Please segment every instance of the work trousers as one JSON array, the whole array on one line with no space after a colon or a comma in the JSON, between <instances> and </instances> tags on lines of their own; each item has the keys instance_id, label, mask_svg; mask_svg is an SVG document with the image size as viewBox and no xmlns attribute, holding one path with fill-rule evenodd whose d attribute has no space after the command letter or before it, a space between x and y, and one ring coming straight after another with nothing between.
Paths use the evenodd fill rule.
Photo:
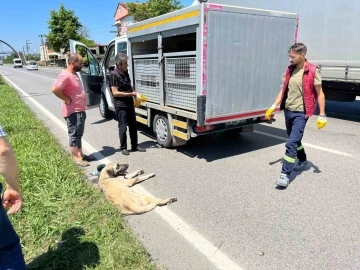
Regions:
<instances>
[{"instance_id":1,"label":"work trousers","mask_svg":"<svg viewBox=\"0 0 360 270\"><path fill-rule=\"evenodd\" d=\"M301 141L303 137L305 127L308 119L304 112L295 112L285 109L284 113L285 115L285 121L288 138L286 145L286 150L283 163L282 170L281 172L289 176L293 170L296 159L297 157L300 163L307 160L306 153Z\"/></svg>"},{"instance_id":2,"label":"work trousers","mask_svg":"<svg viewBox=\"0 0 360 270\"><path fill-rule=\"evenodd\" d=\"M127 148L127 137L126 133L127 129L127 126L129 126L129 131L131 142L132 149L136 148L138 144L137 130L137 126L135 110L133 107L125 107L123 108L116 108L116 116L118 123L119 132L120 144L120 150L128 149Z\"/></svg>"}]
</instances>

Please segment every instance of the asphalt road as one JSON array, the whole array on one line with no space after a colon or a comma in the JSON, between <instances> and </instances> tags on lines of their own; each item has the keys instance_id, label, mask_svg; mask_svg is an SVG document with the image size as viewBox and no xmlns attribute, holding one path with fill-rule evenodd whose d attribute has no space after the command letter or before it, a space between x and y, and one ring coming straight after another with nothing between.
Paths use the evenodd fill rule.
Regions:
<instances>
[{"instance_id":1,"label":"asphalt road","mask_svg":"<svg viewBox=\"0 0 360 270\"><path fill-rule=\"evenodd\" d=\"M139 131L139 142L147 149L147 153L132 153L127 158L119 153L119 142L116 122L103 120L97 108L88 110L84 140L109 160L130 163L129 172L141 168L149 173L154 172L156 177L140 185L156 197L178 197L178 202L143 215L126 218L134 232L145 245L154 260L167 269L315 269L360 269L360 220L359 215L360 195L360 153L360 100L352 103L327 102L328 125L320 132L316 127L316 116L309 119L303 140L310 164L306 171L292 175L293 181L287 189L281 190L274 186L280 171L286 136L282 113L276 116L277 121L271 125L257 125L255 132L243 134L233 140L227 140L220 136L198 138L187 145L176 149L163 149L158 147L149 129L142 126ZM13 82L63 123L61 116L61 103L50 91L51 85L61 70L43 68L38 71L28 71L0 65L0 72ZM31 103L28 97L23 98L66 148L68 135L54 120ZM190 226L185 229L176 227L184 223ZM160 215L168 210L173 215ZM98 163L94 163L88 171L93 170Z\"/></svg>"}]
</instances>

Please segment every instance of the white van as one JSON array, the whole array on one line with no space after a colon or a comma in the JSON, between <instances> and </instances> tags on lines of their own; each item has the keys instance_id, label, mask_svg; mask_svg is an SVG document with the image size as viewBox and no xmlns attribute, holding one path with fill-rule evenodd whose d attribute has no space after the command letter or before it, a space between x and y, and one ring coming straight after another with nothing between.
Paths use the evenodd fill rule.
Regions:
<instances>
[{"instance_id":1,"label":"white van","mask_svg":"<svg viewBox=\"0 0 360 270\"><path fill-rule=\"evenodd\" d=\"M13 64L14 68L20 67L21 69L23 67L22 60L19 58L14 58L13 60Z\"/></svg>"}]
</instances>

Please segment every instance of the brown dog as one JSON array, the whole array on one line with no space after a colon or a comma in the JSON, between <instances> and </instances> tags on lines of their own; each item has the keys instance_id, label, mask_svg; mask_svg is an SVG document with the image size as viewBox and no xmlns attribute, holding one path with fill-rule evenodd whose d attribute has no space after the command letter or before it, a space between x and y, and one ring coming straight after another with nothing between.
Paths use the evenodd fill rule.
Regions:
<instances>
[{"instance_id":1,"label":"brown dog","mask_svg":"<svg viewBox=\"0 0 360 270\"><path fill-rule=\"evenodd\" d=\"M162 199L154 198L137 194L130 189L131 186L155 176L154 173L143 176L138 176L144 173L143 170L139 170L133 173L125 175L129 165L127 164L121 164L114 162L106 165L100 172L98 184L108 201L117 206L123 214L141 214L152 210L157 206L162 206L177 201L177 198Z\"/></svg>"}]
</instances>

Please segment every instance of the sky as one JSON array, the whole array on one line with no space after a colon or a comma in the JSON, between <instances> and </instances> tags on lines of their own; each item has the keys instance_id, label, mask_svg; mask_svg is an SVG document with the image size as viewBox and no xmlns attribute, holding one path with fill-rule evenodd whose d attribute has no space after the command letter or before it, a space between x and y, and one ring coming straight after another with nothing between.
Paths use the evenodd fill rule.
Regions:
<instances>
[{"instance_id":1,"label":"sky","mask_svg":"<svg viewBox=\"0 0 360 270\"><path fill-rule=\"evenodd\" d=\"M80 22L90 30L90 36L96 43L107 44L117 35L114 33L110 33L110 31L115 31L114 22L114 16L118 2L114 0L104 0L102 1L96 0L25 0L17 1L11 0L0 0L0 40L4 40L17 50L23 50L27 40L31 43L29 53L39 53L39 47L42 40L37 36L48 33L47 22L50 15L50 10L58 10L61 2L66 9L73 9ZM190 6L194 0L180 0L184 6ZM0 45L0 51L9 51L9 49L5 44ZM136 2L134 1L120 1L121 2Z\"/></svg>"}]
</instances>

